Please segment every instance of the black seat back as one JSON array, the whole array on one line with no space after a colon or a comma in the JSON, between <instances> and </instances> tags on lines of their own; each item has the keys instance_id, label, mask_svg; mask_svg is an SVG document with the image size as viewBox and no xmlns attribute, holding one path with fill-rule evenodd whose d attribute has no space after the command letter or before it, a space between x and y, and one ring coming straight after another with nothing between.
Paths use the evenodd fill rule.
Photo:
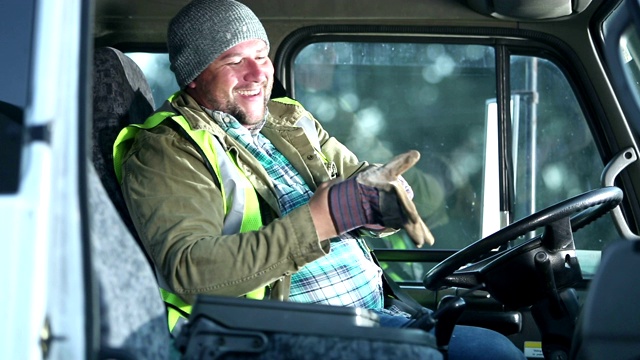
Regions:
<instances>
[{"instance_id":1,"label":"black seat back","mask_svg":"<svg viewBox=\"0 0 640 360\"><path fill-rule=\"evenodd\" d=\"M636 275L640 270L640 241L620 240L609 245L603 250L601 262L589 288L580 318L580 322L575 335L572 359L588 360L605 359L640 359L640 308L637 300L640 296L640 279Z\"/></svg>"}]
</instances>

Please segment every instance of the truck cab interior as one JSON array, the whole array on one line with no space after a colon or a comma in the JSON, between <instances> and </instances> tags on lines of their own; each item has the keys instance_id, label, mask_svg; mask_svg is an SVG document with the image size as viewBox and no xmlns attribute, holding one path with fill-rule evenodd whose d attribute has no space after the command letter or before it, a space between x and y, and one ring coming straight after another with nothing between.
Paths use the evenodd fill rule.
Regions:
<instances>
[{"instance_id":1,"label":"truck cab interior","mask_svg":"<svg viewBox=\"0 0 640 360\"><path fill-rule=\"evenodd\" d=\"M166 40L167 23L189 0L70 0L64 7L37 0L9 2L6 21L0 28L8 56L0 62L0 139L0 223L6 230L5 273L0 280L8 295L0 303L11 312L6 329L15 329L0 339L0 358L85 359L212 359L216 358L295 359L327 357L334 359L412 357L446 358L446 347L454 324L485 327L503 333L530 359L631 359L640 358L639 283L640 167L637 142L640 126L640 52L640 4L630 0L464 0L274 1L241 0L257 14L268 33L277 81L273 96L286 96L301 102L332 135L363 159L380 164L407 150L419 150L422 160L404 176L413 189L415 206L437 240L433 246L416 248L403 230L385 239L367 238L396 297L434 310L435 335L418 329L379 328L375 315L363 309L201 295L186 326L171 334L167 328L167 317L152 264L138 240L113 170L113 143L122 127L142 122L179 88L169 67Z\"/></svg>"}]
</instances>

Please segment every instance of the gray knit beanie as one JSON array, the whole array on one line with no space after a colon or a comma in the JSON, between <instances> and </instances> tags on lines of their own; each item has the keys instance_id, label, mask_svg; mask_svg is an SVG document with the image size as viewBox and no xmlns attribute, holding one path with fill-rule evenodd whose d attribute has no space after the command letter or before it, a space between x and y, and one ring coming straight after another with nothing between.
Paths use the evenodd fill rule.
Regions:
<instances>
[{"instance_id":1,"label":"gray knit beanie","mask_svg":"<svg viewBox=\"0 0 640 360\"><path fill-rule=\"evenodd\" d=\"M212 62L225 51L246 40L259 39L269 45L268 37L264 28L255 14L245 5L233 0L194 0L182 8L179 12L170 22L168 30L167 43L171 68L181 89L191 82Z\"/></svg>"}]
</instances>

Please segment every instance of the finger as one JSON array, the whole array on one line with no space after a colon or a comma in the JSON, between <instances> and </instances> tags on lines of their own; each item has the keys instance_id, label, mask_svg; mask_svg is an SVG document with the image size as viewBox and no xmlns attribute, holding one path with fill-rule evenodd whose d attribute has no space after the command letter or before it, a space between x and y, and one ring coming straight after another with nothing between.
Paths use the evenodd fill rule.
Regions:
<instances>
[{"instance_id":1,"label":"finger","mask_svg":"<svg viewBox=\"0 0 640 360\"><path fill-rule=\"evenodd\" d=\"M411 150L395 157L390 161L386 164L382 166L384 170L385 168L387 176L391 179L394 179L405 172L412 167L419 161L420 157L420 153L415 150Z\"/></svg>"},{"instance_id":2,"label":"finger","mask_svg":"<svg viewBox=\"0 0 640 360\"><path fill-rule=\"evenodd\" d=\"M386 190L390 188L389 183L397 180L397 177L413 166L420 159L420 152L413 150L402 154L395 157L388 163L382 166L369 169L358 174L357 181L365 185L376 187Z\"/></svg>"},{"instance_id":3,"label":"finger","mask_svg":"<svg viewBox=\"0 0 640 360\"><path fill-rule=\"evenodd\" d=\"M403 227L416 246L420 247L425 243L432 246L436 240L420 216L413 202L407 197L406 193L402 187L402 185L396 182L394 186L397 196L407 220Z\"/></svg>"}]
</instances>

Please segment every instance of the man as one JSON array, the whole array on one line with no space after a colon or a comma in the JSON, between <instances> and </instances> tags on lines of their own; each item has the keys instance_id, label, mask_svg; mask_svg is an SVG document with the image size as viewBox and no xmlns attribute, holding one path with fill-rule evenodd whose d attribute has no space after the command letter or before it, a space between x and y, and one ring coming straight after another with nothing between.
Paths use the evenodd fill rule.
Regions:
<instances>
[{"instance_id":1,"label":"man","mask_svg":"<svg viewBox=\"0 0 640 360\"><path fill-rule=\"evenodd\" d=\"M182 9L171 22L168 31L168 45L171 67L182 90L175 94L140 128L131 127L124 130L116 143L116 169L129 210L145 248L155 264L163 296L169 307L170 328L187 315L197 293L260 298L267 297L291 301L366 308L379 312L383 325L406 326L411 320L401 315L393 316L384 308L381 273L358 232L372 229L382 234L388 233L386 227L404 227L418 245L434 241L410 200L410 189L399 175L418 161L416 152L404 154L385 166L373 169L325 132L317 121L298 103L290 99L269 100L273 82L274 69L269 57L269 42L263 26L249 8L232 0L195 0ZM511 343L499 334L484 329L456 327L451 344L450 359L474 352L487 357L486 343L503 347L491 359L524 357ZM472 337L478 337L470 351Z\"/></svg>"}]
</instances>

